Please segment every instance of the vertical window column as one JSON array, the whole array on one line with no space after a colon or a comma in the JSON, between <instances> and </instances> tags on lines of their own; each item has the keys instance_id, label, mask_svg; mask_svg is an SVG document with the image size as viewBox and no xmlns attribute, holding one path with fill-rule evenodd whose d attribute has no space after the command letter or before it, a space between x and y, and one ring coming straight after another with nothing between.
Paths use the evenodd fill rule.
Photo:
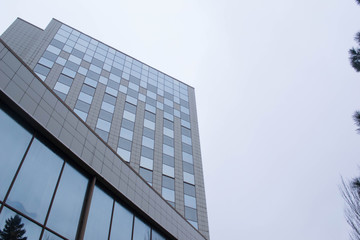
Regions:
<instances>
[{"instance_id":1,"label":"vertical window column","mask_svg":"<svg viewBox=\"0 0 360 240\"><path fill-rule=\"evenodd\" d=\"M151 113L152 112L145 111L144 124L142 140L141 156L140 163L140 174L151 186L152 184L152 173L153 169L154 153L154 148L155 126L155 114Z\"/></svg>"},{"instance_id":2,"label":"vertical window column","mask_svg":"<svg viewBox=\"0 0 360 240\"><path fill-rule=\"evenodd\" d=\"M136 106L133 105L127 102L125 102L125 108L123 114L122 126L120 131L120 135L118 145L117 152L125 161L130 162L131 151L133 135L134 124L135 122Z\"/></svg>"},{"instance_id":3,"label":"vertical window column","mask_svg":"<svg viewBox=\"0 0 360 240\"><path fill-rule=\"evenodd\" d=\"M86 121L90 107L90 106L92 102L95 91L95 88L92 87L86 84L83 84L82 88L78 97L74 110L75 113L79 115L80 118L84 121Z\"/></svg>"},{"instance_id":4,"label":"vertical window column","mask_svg":"<svg viewBox=\"0 0 360 240\"><path fill-rule=\"evenodd\" d=\"M99 115L95 130L104 141L108 140L109 133L112 120L115 107L116 99L116 98L106 93L105 92Z\"/></svg>"},{"instance_id":5,"label":"vertical window column","mask_svg":"<svg viewBox=\"0 0 360 240\"><path fill-rule=\"evenodd\" d=\"M192 145L191 134L191 130L187 128L182 126L181 130L182 148L183 166L184 188L184 196L185 214L185 218L196 228L198 228L197 218L195 186L194 167L193 162Z\"/></svg>"}]
</instances>

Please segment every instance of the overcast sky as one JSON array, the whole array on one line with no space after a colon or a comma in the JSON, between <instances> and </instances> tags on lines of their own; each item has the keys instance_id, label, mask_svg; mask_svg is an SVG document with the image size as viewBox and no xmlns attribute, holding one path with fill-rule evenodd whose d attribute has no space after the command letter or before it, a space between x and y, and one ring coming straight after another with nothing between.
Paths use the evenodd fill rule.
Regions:
<instances>
[{"instance_id":1,"label":"overcast sky","mask_svg":"<svg viewBox=\"0 0 360 240\"><path fill-rule=\"evenodd\" d=\"M360 108L360 73L356 73L351 67L348 60L348 49L356 44L353 39L356 32L360 30L360 6L356 5L355 0L261 0L255 1L233 0L215 1L207 0L97 1L39 1L1 0L0 32L4 31L16 18L20 17L42 28L55 18L188 84L195 87L201 142L211 239L290 240L348 239L349 230L344 217L344 203L339 190L342 176L349 179L360 175L360 135L356 134L352 116L354 111Z\"/></svg>"}]
</instances>

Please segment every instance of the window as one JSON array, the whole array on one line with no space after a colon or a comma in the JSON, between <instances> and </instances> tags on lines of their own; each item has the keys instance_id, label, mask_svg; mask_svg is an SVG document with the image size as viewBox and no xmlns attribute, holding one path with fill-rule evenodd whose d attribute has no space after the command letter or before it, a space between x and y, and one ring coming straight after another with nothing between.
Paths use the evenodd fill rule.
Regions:
<instances>
[{"instance_id":1,"label":"window","mask_svg":"<svg viewBox=\"0 0 360 240\"><path fill-rule=\"evenodd\" d=\"M7 203L16 209L26 214L39 222L43 223L52 197L59 177L63 162L58 156L38 140L35 139L32 144L12 188L8 198Z\"/></svg>"},{"instance_id":2,"label":"window","mask_svg":"<svg viewBox=\"0 0 360 240\"><path fill-rule=\"evenodd\" d=\"M99 188L100 187L95 186L91 202L91 205L87 222L85 234L83 239L92 240L107 239L108 237L109 229L113 203L113 199L107 194Z\"/></svg>"},{"instance_id":3,"label":"window","mask_svg":"<svg viewBox=\"0 0 360 240\"><path fill-rule=\"evenodd\" d=\"M29 144L32 137L31 134L16 122L1 109L0 110L0 133L0 151L2 155L0 159L0 200L3 200L18 167Z\"/></svg>"}]
</instances>

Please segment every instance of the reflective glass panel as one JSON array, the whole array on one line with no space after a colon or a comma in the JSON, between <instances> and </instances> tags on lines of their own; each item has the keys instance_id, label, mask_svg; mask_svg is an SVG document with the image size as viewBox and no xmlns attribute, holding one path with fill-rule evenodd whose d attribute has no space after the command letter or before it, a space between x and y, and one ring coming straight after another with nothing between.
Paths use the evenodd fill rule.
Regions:
<instances>
[{"instance_id":1,"label":"reflective glass panel","mask_svg":"<svg viewBox=\"0 0 360 240\"><path fill-rule=\"evenodd\" d=\"M165 240L165 238L159 234L159 233L154 230L152 230L152 240Z\"/></svg>"},{"instance_id":2,"label":"reflective glass panel","mask_svg":"<svg viewBox=\"0 0 360 240\"><path fill-rule=\"evenodd\" d=\"M185 218L189 220L195 221L196 223L197 219L197 216L196 209L191 208L189 207L185 207Z\"/></svg>"},{"instance_id":3,"label":"reflective glass panel","mask_svg":"<svg viewBox=\"0 0 360 240\"><path fill-rule=\"evenodd\" d=\"M162 187L162 196L167 200L174 202L175 200L175 194L174 190L169 189L164 187Z\"/></svg>"},{"instance_id":4,"label":"reflective glass panel","mask_svg":"<svg viewBox=\"0 0 360 240\"><path fill-rule=\"evenodd\" d=\"M111 214L112 213L113 199L99 188L100 187L95 186L92 198L91 205L87 222L84 239L89 240L93 240L108 239L108 235L109 231Z\"/></svg>"},{"instance_id":5,"label":"reflective glass panel","mask_svg":"<svg viewBox=\"0 0 360 240\"><path fill-rule=\"evenodd\" d=\"M58 179L63 162L63 160L38 140L35 138L32 144L22 166L7 200L7 203L25 214L31 217L39 222L43 223Z\"/></svg>"},{"instance_id":6,"label":"reflective glass panel","mask_svg":"<svg viewBox=\"0 0 360 240\"><path fill-rule=\"evenodd\" d=\"M152 181L152 171L145 169L141 167L140 168L139 174L148 182L151 183Z\"/></svg>"},{"instance_id":7,"label":"reflective glass panel","mask_svg":"<svg viewBox=\"0 0 360 240\"><path fill-rule=\"evenodd\" d=\"M115 206L113 216L110 240L131 240L132 231L133 219L133 214L130 212L125 208L119 204L120 203L115 202Z\"/></svg>"},{"instance_id":8,"label":"reflective glass panel","mask_svg":"<svg viewBox=\"0 0 360 240\"><path fill-rule=\"evenodd\" d=\"M16 225L20 226L23 225L20 229L25 231L21 237L23 237L20 239L27 237L28 240L37 239L39 239L40 235L41 229L39 226L28 220L20 215L19 215L7 208L4 208L1 213L0 216L0 230L4 230L5 225ZM8 238L5 237L1 239L15 239L10 237Z\"/></svg>"},{"instance_id":9,"label":"reflective glass panel","mask_svg":"<svg viewBox=\"0 0 360 240\"><path fill-rule=\"evenodd\" d=\"M30 133L29 133L2 110L0 108L0 150L1 154L0 161L0 200L3 200L10 184L14 176L16 171L32 137Z\"/></svg>"},{"instance_id":10,"label":"reflective glass panel","mask_svg":"<svg viewBox=\"0 0 360 240\"><path fill-rule=\"evenodd\" d=\"M133 240L150 240L150 227L142 221L136 217L135 216L134 229L134 233Z\"/></svg>"},{"instance_id":11,"label":"reflective glass panel","mask_svg":"<svg viewBox=\"0 0 360 240\"><path fill-rule=\"evenodd\" d=\"M59 237L56 235L46 230L45 230L43 235L42 240L63 240L63 238Z\"/></svg>"},{"instance_id":12,"label":"reflective glass panel","mask_svg":"<svg viewBox=\"0 0 360 240\"><path fill-rule=\"evenodd\" d=\"M190 206L188 207L196 208L196 198L191 196L189 196L185 194L184 197L185 206Z\"/></svg>"},{"instance_id":13,"label":"reflective glass panel","mask_svg":"<svg viewBox=\"0 0 360 240\"><path fill-rule=\"evenodd\" d=\"M82 175L70 165L66 164L62 175L60 181L55 197L51 210L47 224L48 227L57 232L63 236L70 239L75 239L77 228L88 182L88 179Z\"/></svg>"}]
</instances>

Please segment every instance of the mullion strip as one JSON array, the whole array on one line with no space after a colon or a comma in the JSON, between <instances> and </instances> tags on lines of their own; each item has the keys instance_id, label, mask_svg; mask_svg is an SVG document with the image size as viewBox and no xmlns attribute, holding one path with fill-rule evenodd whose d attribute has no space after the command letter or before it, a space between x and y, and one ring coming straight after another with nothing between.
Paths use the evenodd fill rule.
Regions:
<instances>
[{"instance_id":1,"label":"mullion strip","mask_svg":"<svg viewBox=\"0 0 360 240\"><path fill-rule=\"evenodd\" d=\"M63 161L63 165L60 172L59 177L54 190L53 195L51 199L51 200L47 213L44 223L44 226L46 226L47 222L51 209L51 208L53 204L53 200L54 201L57 190L61 179L62 175L65 165L65 161ZM44 231L44 229L42 229L40 237L40 239L42 238Z\"/></svg>"},{"instance_id":2,"label":"mullion strip","mask_svg":"<svg viewBox=\"0 0 360 240\"><path fill-rule=\"evenodd\" d=\"M1 213L7 199L13 186L15 181L22 166L24 161L31 146L35 137L33 136L35 135L33 135L27 148L21 161L17 170L13 179L5 196L3 201L3 205L0 208L0 213Z\"/></svg>"},{"instance_id":3,"label":"mullion strip","mask_svg":"<svg viewBox=\"0 0 360 240\"><path fill-rule=\"evenodd\" d=\"M95 186L96 181L96 177L93 177L92 181L89 184L88 190L86 195L85 198L85 203L83 208L81 217L80 217L78 226L78 231L76 239L81 240L83 240L85 232L87 221L91 205L92 198Z\"/></svg>"},{"instance_id":4,"label":"mullion strip","mask_svg":"<svg viewBox=\"0 0 360 240\"><path fill-rule=\"evenodd\" d=\"M111 231L112 227L112 224L114 212L115 204L115 200L113 200L113 204L111 216L110 223L109 232L108 236L108 240L110 240Z\"/></svg>"}]
</instances>

